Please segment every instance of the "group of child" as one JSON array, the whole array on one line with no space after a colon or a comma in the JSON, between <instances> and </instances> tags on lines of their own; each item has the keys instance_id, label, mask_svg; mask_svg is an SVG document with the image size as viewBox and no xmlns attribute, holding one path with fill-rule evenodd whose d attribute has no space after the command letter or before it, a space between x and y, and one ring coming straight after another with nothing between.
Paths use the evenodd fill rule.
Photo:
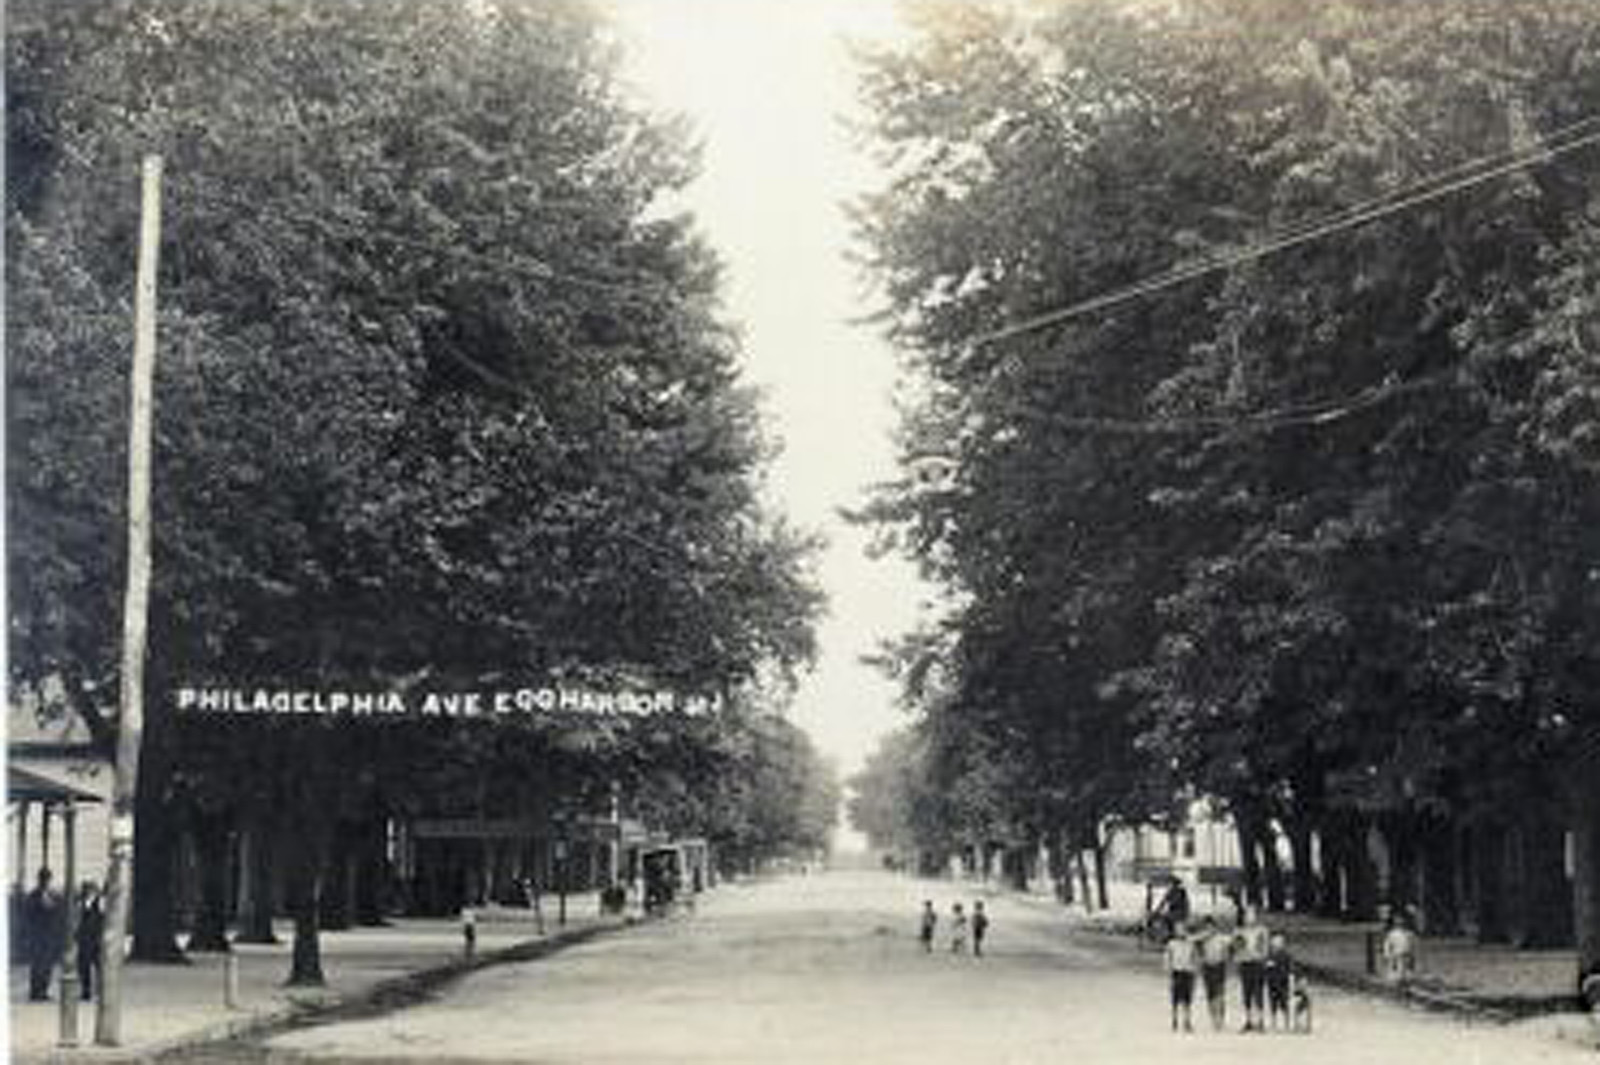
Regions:
<instances>
[{"instance_id":1,"label":"group of child","mask_svg":"<svg viewBox=\"0 0 1600 1065\"><path fill-rule=\"evenodd\" d=\"M1230 964L1237 967L1246 1017L1242 1032L1266 1033L1270 1021L1272 1030L1309 1030L1309 999L1303 990L1295 991L1294 966L1283 933L1269 931L1253 908L1248 908L1238 928L1231 931L1213 917L1175 922L1165 949L1165 964L1170 976L1171 1025L1174 1031L1193 1032L1190 1013L1197 973L1204 991L1213 1029L1219 1031L1226 1025L1227 979Z\"/></svg>"},{"instance_id":2,"label":"group of child","mask_svg":"<svg viewBox=\"0 0 1600 1065\"><path fill-rule=\"evenodd\" d=\"M972 954L979 957L983 956L983 947L990 922L982 901L975 901L973 907L970 922L961 902L953 903L949 919L949 948L952 953L961 954L966 952L969 929L971 934ZM934 948L937 927L939 919L931 900L925 900L920 917L919 937L925 953L931 953Z\"/></svg>"}]
</instances>

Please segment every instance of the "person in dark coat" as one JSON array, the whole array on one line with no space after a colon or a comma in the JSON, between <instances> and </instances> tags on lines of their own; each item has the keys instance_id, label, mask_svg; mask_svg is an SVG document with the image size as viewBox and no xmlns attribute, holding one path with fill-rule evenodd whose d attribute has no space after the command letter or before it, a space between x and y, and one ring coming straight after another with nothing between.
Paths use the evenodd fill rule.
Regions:
<instances>
[{"instance_id":1,"label":"person in dark coat","mask_svg":"<svg viewBox=\"0 0 1600 1065\"><path fill-rule=\"evenodd\" d=\"M81 996L84 1001L93 998L94 988L98 986L102 964L101 950L104 927L104 918L101 894L94 881L84 881L81 890L81 908L76 932L77 964Z\"/></svg>"},{"instance_id":2,"label":"person in dark coat","mask_svg":"<svg viewBox=\"0 0 1600 1065\"><path fill-rule=\"evenodd\" d=\"M62 910L60 896L51 888L52 874L48 868L40 868L35 886L25 897L23 909L23 931L26 936L29 968L29 1001L47 1001L49 997L49 986L52 969L62 946Z\"/></svg>"}]
</instances>

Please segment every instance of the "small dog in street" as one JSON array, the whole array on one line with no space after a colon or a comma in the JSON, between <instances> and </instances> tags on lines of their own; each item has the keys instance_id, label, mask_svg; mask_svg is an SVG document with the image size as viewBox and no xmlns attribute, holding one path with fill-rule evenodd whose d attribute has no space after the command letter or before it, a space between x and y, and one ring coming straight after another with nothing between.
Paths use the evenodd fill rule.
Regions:
<instances>
[{"instance_id":1,"label":"small dog in street","mask_svg":"<svg viewBox=\"0 0 1600 1065\"><path fill-rule=\"evenodd\" d=\"M1291 1031L1310 1035L1313 1027L1313 1003L1307 984L1302 980L1296 980L1291 996Z\"/></svg>"}]
</instances>

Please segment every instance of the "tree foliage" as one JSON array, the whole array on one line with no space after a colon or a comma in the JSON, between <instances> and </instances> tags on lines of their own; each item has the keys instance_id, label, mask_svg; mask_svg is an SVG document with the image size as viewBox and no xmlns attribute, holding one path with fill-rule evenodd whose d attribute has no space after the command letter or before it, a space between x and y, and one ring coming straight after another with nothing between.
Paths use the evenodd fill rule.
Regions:
<instances>
[{"instance_id":1,"label":"tree foliage","mask_svg":"<svg viewBox=\"0 0 1600 1065\"><path fill-rule=\"evenodd\" d=\"M975 774L1029 764L1002 793L1018 815L1057 792L1049 826L1146 815L1195 790L1224 799L1247 821L1260 814L1315 823L1342 810L1404 822L1492 809L1509 795L1552 805L1593 749L1596 587L1592 328L1595 148L1568 146L1594 129L1596 13L1553 1L1298 4L1203 0L1161 5L1109 1L1067 5L926 8L913 41L865 59L866 136L892 177L859 205L860 244L919 393L902 430L907 478L876 493L863 514L958 592L941 661L951 683L927 716L956 712L970 727ZM1035 328L1006 332L1016 322L1290 237L1285 247ZM947 472L918 478L932 453Z\"/></svg>"},{"instance_id":2,"label":"tree foliage","mask_svg":"<svg viewBox=\"0 0 1600 1065\"><path fill-rule=\"evenodd\" d=\"M721 264L673 199L696 172L688 127L650 112L620 89L618 49L604 21L584 3L546 2L98 0L14 5L8 33L7 340L12 682L59 691L103 739L111 733L118 677L129 311L141 156L165 159L157 394L151 676L152 783L141 807L152 827L185 801L224 807L272 777L237 771L283 756L310 774L306 746L231 749L169 728L167 700L176 685L462 690L558 679L742 694L807 662L820 601L809 567L815 543L761 504L757 480L770 451L753 391L739 380L739 339L720 309ZM492 775L505 747L524 776L564 749L589 770L652 750L643 730L496 736L467 728L424 742ZM366 769L322 758L336 791L361 780L395 810L441 779L393 772L379 743L350 751ZM303 794L283 808L312 817L328 797ZM418 752L403 742L388 753L406 766Z\"/></svg>"}]
</instances>

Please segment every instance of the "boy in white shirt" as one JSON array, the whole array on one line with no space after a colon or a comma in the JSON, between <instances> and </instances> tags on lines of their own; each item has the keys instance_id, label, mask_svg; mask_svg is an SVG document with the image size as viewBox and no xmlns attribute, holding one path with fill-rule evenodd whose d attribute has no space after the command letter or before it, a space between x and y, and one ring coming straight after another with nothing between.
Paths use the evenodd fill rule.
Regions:
<instances>
[{"instance_id":1,"label":"boy in white shirt","mask_svg":"<svg viewBox=\"0 0 1600 1065\"><path fill-rule=\"evenodd\" d=\"M1235 936L1235 956L1240 977L1245 1015L1244 1032L1265 1032L1264 997L1266 970L1270 946L1270 932L1260 920L1258 911L1252 906L1246 909L1243 921Z\"/></svg>"},{"instance_id":2,"label":"boy in white shirt","mask_svg":"<svg viewBox=\"0 0 1600 1065\"><path fill-rule=\"evenodd\" d=\"M955 903L952 908L951 917L951 953L965 954L968 923L967 918L960 903Z\"/></svg>"},{"instance_id":3,"label":"boy in white shirt","mask_svg":"<svg viewBox=\"0 0 1600 1065\"><path fill-rule=\"evenodd\" d=\"M1170 978L1171 1026L1173 1031L1178 1031L1181 1018L1183 1032L1192 1032L1191 1011L1198 954L1195 943L1186 924L1177 924L1165 947L1165 966Z\"/></svg>"}]
</instances>

